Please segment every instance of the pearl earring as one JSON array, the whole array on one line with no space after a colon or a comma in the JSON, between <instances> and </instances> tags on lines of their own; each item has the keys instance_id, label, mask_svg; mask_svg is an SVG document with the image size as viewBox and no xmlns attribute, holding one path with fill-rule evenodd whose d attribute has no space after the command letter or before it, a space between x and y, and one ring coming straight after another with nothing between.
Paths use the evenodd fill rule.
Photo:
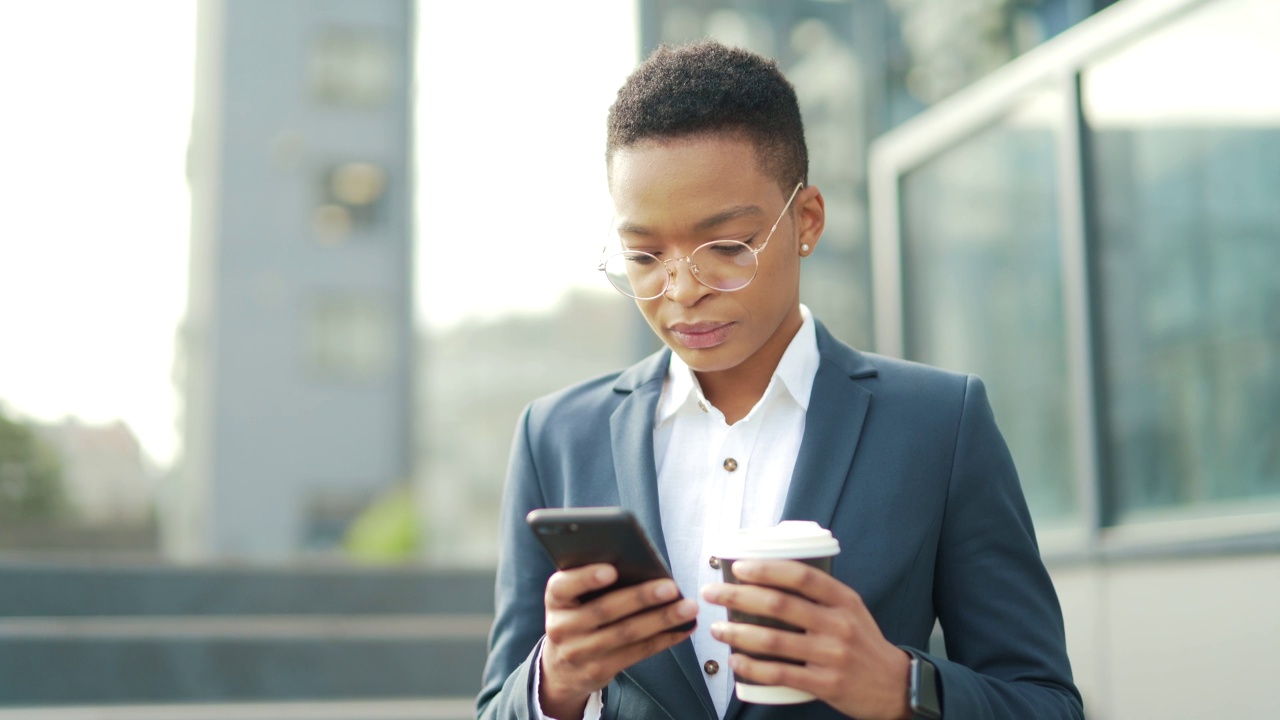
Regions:
<instances>
[{"instance_id":1,"label":"pearl earring","mask_svg":"<svg viewBox=\"0 0 1280 720\"><path fill-rule=\"evenodd\" d=\"M810 247L807 243L801 245L800 249L802 254L807 255L810 251Z\"/></svg>"}]
</instances>

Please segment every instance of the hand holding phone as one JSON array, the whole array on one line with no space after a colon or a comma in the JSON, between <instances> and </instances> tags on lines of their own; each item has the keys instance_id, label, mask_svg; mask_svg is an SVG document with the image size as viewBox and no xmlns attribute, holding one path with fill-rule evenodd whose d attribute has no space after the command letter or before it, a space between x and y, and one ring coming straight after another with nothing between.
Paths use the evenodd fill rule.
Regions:
<instances>
[{"instance_id":1,"label":"hand holding phone","mask_svg":"<svg viewBox=\"0 0 1280 720\"><path fill-rule=\"evenodd\" d=\"M546 639L540 656L541 674L540 697L543 714L554 717L580 717L590 695L607 685L621 670L688 639L698 607L695 601L682 598L663 561L633 516L619 508L535 509L526 519L559 570L547 580L544 598ZM583 567L601 563L611 565L617 573L604 573Z\"/></svg>"},{"instance_id":2,"label":"hand holding phone","mask_svg":"<svg viewBox=\"0 0 1280 720\"><path fill-rule=\"evenodd\" d=\"M593 508L551 508L535 510L528 514L527 521L559 570L566 570L596 563L606 563L614 566L618 574L617 581L608 587L580 595L579 600L585 603L614 590L672 576L645 532L631 513L618 507ZM671 629L684 631L694 627L694 620ZM681 600L679 595L672 603Z\"/></svg>"}]
</instances>

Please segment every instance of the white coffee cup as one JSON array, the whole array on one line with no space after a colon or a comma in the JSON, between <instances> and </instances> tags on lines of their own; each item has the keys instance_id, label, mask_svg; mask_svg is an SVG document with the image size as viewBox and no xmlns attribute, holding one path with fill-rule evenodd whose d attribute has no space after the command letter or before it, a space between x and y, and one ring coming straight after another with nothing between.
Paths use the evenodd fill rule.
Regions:
<instances>
[{"instance_id":1,"label":"white coffee cup","mask_svg":"<svg viewBox=\"0 0 1280 720\"><path fill-rule=\"evenodd\" d=\"M811 521L784 521L773 527L741 529L731 534L717 544L715 554L718 558L724 581L737 584L742 582L732 574L733 561L745 559L790 559L800 561L830 574L832 558L839 553L839 543L828 530ZM809 693L788 687L759 685L740 679L736 682L735 690L738 698L745 702L776 705L804 703L816 699ZM732 622L743 622L799 632L800 628L769 618L731 611L728 618ZM793 662L785 659L744 653L752 656L775 661Z\"/></svg>"}]
</instances>

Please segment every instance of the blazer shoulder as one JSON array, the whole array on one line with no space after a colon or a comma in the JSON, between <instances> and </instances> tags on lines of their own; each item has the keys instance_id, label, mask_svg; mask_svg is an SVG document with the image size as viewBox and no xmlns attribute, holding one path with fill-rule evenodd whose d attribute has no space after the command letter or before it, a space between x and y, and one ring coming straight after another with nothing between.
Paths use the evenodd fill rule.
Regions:
<instances>
[{"instance_id":1,"label":"blazer shoulder","mask_svg":"<svg viewBox=\"0 0 1280 720\"><path fill-rule=\"evenodd\" d=\"M956 383L964 384L970 376L966 373L949 370L918 362L862 351L862 354L871 365L875 367L879 376L898 381Z\"/></svg>"},{"instance_id":2,"label":"blazer shoulder","mask_svg":"<svg viewBox=\"0 0 1280 720\"><path fill-rule=\"evenodd\" d=\"M956 399L963 401L970 385L982 386L980 379L973 375L948 370L917 362L856 349L833 336L822 324L818 322L817 335L819 349L828 379L832 378L831 371L847 377L864 389L884 400L936 403L945 399Z\"/></svg>"},{"instance_id":3,"label":"blazer shoulder","mask_svg":"<svg viewBox=\"0 0 1280 720\"><path fill-rule=\"evenodd\" d=\"M531 421L545 422L548 418L569 415L577 416L599 410L603 406L608 405L610 399L616 394L612 388L623 371L614 371L572 385L540 397L530 402L527 410Z\"/></svg>"},{"instance_id":4,"label":"blazer shoulder","mask_svg":"<svg viewBox=\"0 0 1280 720\"><path fill-rule=\"evenodd\" d=\"M881 399L923 403L938 409L954 406L957 411L968 401L986 398L984 383L977 375L945 369L917 362L871 353L863 353L868 363L876 368L876 374L869 378L857 380Z\"/></svg>"}]
</instances>

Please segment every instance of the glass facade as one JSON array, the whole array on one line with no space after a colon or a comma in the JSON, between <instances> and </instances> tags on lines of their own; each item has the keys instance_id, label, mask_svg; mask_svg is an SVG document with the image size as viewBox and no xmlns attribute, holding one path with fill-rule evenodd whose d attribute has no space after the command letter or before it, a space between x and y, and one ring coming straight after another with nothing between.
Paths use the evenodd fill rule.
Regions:
<instances>
[{"instance_id":1,"label":"glass facade","mask_svg":"<svg viewBox=\"0 0 1280 720\"><path fill-rule=\"evenodd\" d=\"M1049 89L1031 94L1003 118L904 175L901 184L906 356L917 361L983 376L997 418L1019 468L1029 504L1041 522L1066 520L1076 513L1074 475L1058 219L1059 208L1055 148L1065 114L1062 95Z\"/></svg>"},{"instance_id":2,"label":"glass facade","mask_svg":"<svg viewBox=\"0 0 1280 720\"><path fill-rule=\"evenodd\" d=\"M1280 27L1280 5L1268 0L1185 1L1158 19L1088 33L917 122L878 141L872 156L872 207L882 197L892 218L875 232L876 250L898 258L902 284L876 296L898 309L878 315L901 322L901 347L892 332L884 351L984 377L1039 526L1067 525L1100 535L1107 528L1145 528L1124 537L1207 537L1245 531L1237 518L1253 514L1246 527L1265 531L1280 514L1280 201L1280 97L1272 90L1280 53L1273 29Z\"/></svg>"},{"instance_id":3,"label":"glass facade","mask_svg":"<svg viewBox=\"0 0 1280 720\"><path fill-rule=\"evenodd\" d=\"M1085 69L1082 79L1084 113L1091 139L1088 160L1092 169L1099 328L1104 396L1105 464L1112 519L1119 521L1162 515L1173 507L1183 515L1220 514L1266 507L1221 502L1280 495L1280 200L1280 100L1274 90L1280 55L1275 32L1280 26L1280 6L1269 0L1233 0L1209 5Z\"/></svg>"}]
</instances>

